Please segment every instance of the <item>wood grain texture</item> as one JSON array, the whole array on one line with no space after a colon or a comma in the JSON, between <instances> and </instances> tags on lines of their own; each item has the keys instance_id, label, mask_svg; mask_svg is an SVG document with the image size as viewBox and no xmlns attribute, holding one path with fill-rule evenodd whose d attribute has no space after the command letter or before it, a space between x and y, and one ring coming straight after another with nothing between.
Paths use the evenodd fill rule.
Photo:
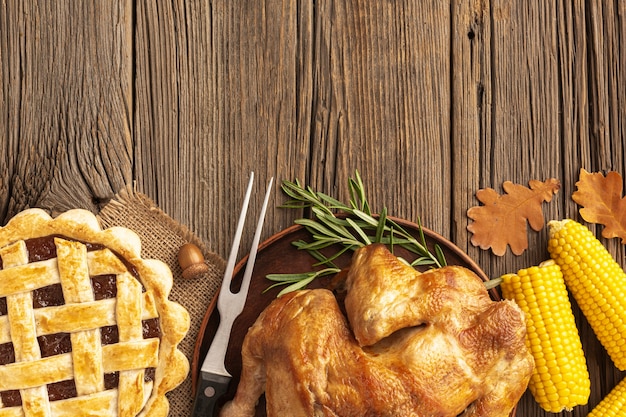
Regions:
<instances>
[{"instance_id":1,"label":"wood grain texture","mask_svg":"<svg viewBox=\"0 0 626 417\"><path fill-rule=\"evenodd\" d=\"M256 172L259 191L272 175L278 181L295 179L344 200L348 198L347 178L360 171L374 210L386 206L392 215L416 221L454 241L494 277L545 260L547 229L528 232L529 248L524 254L499 257L471 245L466 211L477 203L475 191L489 187L501 192L504 180L526 185L530 179L558 178L563 188L544 208L544 218L578 217L578 207L571 199L580 170L626 172L626 3L595 0L531 2L520 0L383 1L175 0L167 2L7 0L0 7L0 224L25 207L40 206L54 213L76 206L95 211L125 185L133 182L168 214L190 228L216 252L226 257L249 172ZM592 377L592 394L589 405L561 415L584 416L625 374L614 369L580 312L576 311ZM267 218L264 237L284 229L304 213L277 208ZM526 394L519 408L519 416L547 417ZM622 265L626 265L624 247L619 242L602 240ZM257 216L262 195L253 196L250 216ZM286 199L277 187L272 197L275 207ZM248 246L253 233L247 231L242 244Z\"/></svg>"},{"instance_id":2,"label":"wood grain texture","mask_svg":"<svg viewBox=\"0 0 626 417\"><path fill-rule=\"evenodd\" d=\"M347 178L357 170L365 180L373 209L379 210L386 206L395 215L416 221L419 215L425 224L447 235L450 229L449 208L451 204L450 177L450 63L448 52L450 18L448 5L434 1L420 7L414 2L391 3L387 2L330 1L317 3L319 25L315 71L314 123L312 139L310 183L345 200L347 196Z\"/></svg>"},{"instance_id":3,"label":"wood grain texture","mask_svg":"<svg viewBox=\"0 0 626 417\"><path fill-rule=\"evenodd\" d=\"M137 160L136 173L139 188L154 198L157 203L176 220L186 224L222 255L227 253L234 230L233 218L238 214L249 172L260 174L260 184L265 183L271 174L278 179L304 177L308 147L308 129L296 126L296 120L306 114L306 106L297 104L297 92L310 90L310 58L306 61L309 69L304 71L297 52L298 29L310 35L310 13L305 6L297 9L292 1L265 3L255 2L175 2L155 5L138 4L137 13L136 111L135 130ZM278 215L267 230L289 225L294 218ZM254 197L252 211L259 209L262 195ZM243 241L251 239L251 233Z\"/></svg>"},{"instance_id":4,"label":"wood grain texture","mask_svg":"<svg viewBox=\"0 0 626 417\"><path fill-rule=\"evenodd\" d=\"M0 217L7 218L28 206L42 206L54 212L80 207L97 211L101 202L132 179L133 149L131 138L131 26L129 2L34 2L7 1L0 10L2 73L3 84L0 168L2 175L0 190Z\"/></svg>"}]
</instances>

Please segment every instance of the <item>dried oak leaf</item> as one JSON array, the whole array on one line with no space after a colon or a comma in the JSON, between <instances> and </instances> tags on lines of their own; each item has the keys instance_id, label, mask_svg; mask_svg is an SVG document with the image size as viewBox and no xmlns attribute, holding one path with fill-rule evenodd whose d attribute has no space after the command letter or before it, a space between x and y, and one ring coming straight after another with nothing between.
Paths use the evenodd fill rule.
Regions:
<instances>
[{"instance_id":1,"label":"dried oak leaf","mask_svg":"<svg viewBox=\"0 0 626 417\"><path fill-rule=\"evenodd\" d=\"M601 173L590 173L581 168L579 180L576 184L577 190L572 195L572 199L579 205L583 207L579 211L583 219L587 222L601 224L605 226L602 231L602 236L606 238L612 238L617 237L621 238L622 244L626 244L626 198L622 197L623 182L621 175L614 171L608 172L606 176Z\"/></svg>"},{"instance_id":2,"label":"dried oak leaf","mask_svg":"<svg viewBox=\"0 0 626 417\"><path fill-rule=\"evenodd\" d=\"M474 221L466 227L472 234L471 243L485 250L491 248L494 254L500 256L504 255L508 244L515 255L521 255L528 247L528 243L526 221L536 231L541 230L545 223L542 210L542 203L550 201L560 188L560 182L552 177L544 182L537 180L528 181L530 188L507 181L502 185L506 194L500 195L492 188L482 189L476 192L477 199L485 205L472 207L468 210L467 215Z\"/></svg>"}]
</instances>

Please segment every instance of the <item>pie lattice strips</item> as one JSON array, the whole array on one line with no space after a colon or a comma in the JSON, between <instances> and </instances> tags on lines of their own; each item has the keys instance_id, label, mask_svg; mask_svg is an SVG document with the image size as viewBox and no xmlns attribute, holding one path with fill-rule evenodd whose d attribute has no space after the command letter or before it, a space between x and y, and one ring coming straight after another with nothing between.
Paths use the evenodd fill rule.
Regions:
<instances>
[{"instance_id":1,"label":"pie lattice strips","mask_svg":"<svg viewBox=\"0 0 626 417\"><path fill-rule=\"evenodd\" d=\"M171 270L161 261L140 259L140 239L130 230L116 227L102 230L94 215L84 210L71 210L53 219L41 209L29 209L15 216L0 232L0 416L167 416L170 406L164 394L183 382L189 370L188 360L177 347L189 328L189 316L185 308L167 299L172 285Z\"/></svg>"}]
</instances>

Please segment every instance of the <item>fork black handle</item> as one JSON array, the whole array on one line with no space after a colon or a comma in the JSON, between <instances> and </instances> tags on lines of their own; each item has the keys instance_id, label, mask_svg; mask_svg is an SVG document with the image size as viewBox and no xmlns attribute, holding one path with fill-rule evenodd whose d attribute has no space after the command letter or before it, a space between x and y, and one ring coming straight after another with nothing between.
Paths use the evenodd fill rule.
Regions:
<instances>
[{"instance_id":1,"label":"fork black handle","mask_svg":"<svg viewBox=\"0 0 626 417\"><path fill-rule=\"evenodd\" d=\"M212 374L205 374L201 373L198 382L192 413L192 417L213 417L216 403L227 391L232 377Z\"/></svg>"}]
</instances>

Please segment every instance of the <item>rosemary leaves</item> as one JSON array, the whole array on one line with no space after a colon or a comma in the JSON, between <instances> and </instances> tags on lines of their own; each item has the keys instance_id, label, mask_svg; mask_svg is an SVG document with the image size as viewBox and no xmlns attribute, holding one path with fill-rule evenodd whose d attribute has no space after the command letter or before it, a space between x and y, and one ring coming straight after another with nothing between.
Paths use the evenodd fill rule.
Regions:
<instances>
[{"instance_id":1,"label":"rosemary leaves","mask_svg":"<svg viewBox=\"0 0 626 417\"><path fill-rule=\"evenodd\" d=\"M302 218L295 220L296 224L302 225L311 235L312 241L299 240L291 243L298 249L306 251L318 261L315 265L319 270L293 274L269 274L265 277L274 283L267 289L282 285L286 286L278 295L304 288L316 278L337 273L341 270L333 262L346 251L353 251L362 246L374 243L386 244L392 252L395 246L401 247L415 254L417 258L409 264L413 266L426 265L437 267L446 266L445 257L440 247L435 244L433 253L428 249L421 225L418 219L419 239L413 236L396 222L387 216L387 209L383 208L378 215L373 214L367 199L364 186L357 170L354 178L349 178L348 183L350 199L348 205L326 194L315 191L309 186L302 186L299 181L282 181L282 190L290 198L280 207L294 209L310 208L313 218ZM332 246L337 247L337 251L330 256L324 255L321 250Z\"/></svg>"}]
</instances>

